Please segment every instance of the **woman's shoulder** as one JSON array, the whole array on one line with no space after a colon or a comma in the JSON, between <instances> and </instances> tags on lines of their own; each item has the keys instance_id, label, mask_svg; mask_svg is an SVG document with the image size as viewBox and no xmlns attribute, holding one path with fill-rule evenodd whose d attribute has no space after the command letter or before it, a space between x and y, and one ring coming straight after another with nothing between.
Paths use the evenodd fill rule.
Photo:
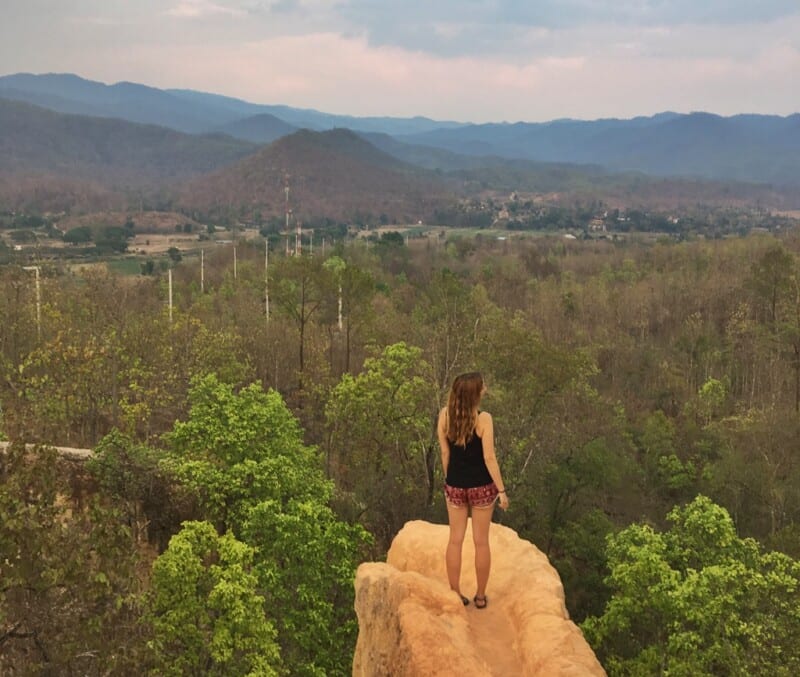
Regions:
<instances>
[{"instance_id":1,"label":"woman's shoulder","mask_svg":"<svg viewBox=\"0 0 800 677\"><path fill-rule=\"evenodd\" d=\"M485 432L489 426L493 428L493 424L491 414L485 411L479 411L475 427L476 432L479 437L483 437Z\"/></svg>"}]
</instances>

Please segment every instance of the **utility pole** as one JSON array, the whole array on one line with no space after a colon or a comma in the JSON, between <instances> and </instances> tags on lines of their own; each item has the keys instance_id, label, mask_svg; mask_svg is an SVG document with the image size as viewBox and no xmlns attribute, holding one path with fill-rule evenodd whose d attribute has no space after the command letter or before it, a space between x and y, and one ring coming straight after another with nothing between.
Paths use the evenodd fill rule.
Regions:
<instances>
[{"instance_id":1,"label":"utility pole","mask_svg":"<svg viewBox=\"0 0 800 677\"><path fill-rule=\"evenodd\" d=\"M201 261L200 282L201 294L205 293L204 292L204 250L201 249Z\"/></svg>"},{"instance_id":2,"label":"utility pole","mask_svg":"<svg viewBox=\"0 0 800 677\"><path fill-rule=\"evenodd\" d=\"M238 279L237 278L237 253L236 246L234 243L233 250L233 272L234 280Z\"/></svg>"},{"instance_id":3,"label":"utility pole","mask_svg":"<svg viewBox=\"0 0 800 677\"><path fill-rule=\"evenodd\" d=\"M173 282L172 269L171 266L168 270L168 298L169 318L170 324L172 324L173 318Z\"/></svg>"},{"instance_id":4,"label":"utility pole","mask_svg":"<svg viewBox=\"0 0 800 677\"><path fill-rule=\"evenodd\" d=\"M40 266L24 266L23 269L27 271L35 271L35 284L36 306L37 339L39 343L41 340L41 295L40 272Z\"/></svg>"}]
</instances>

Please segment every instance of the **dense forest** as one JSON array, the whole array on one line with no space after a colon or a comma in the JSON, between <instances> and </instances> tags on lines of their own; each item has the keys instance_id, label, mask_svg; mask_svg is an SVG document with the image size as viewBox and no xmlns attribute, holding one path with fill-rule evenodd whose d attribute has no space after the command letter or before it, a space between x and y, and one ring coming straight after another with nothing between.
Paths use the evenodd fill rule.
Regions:
<instances>
[{"instance_id":1,"label":"dense forest","mask_svg":"<svg viewBox=\"0 0 800 677\"><path fill-rule=\"evenodd\" d=\"M0 433L12 443L0 459L0 672L14 674L349 675L356 632L351 579L358 561L383 557L393 536L408 519L446 520L433 422L454 375L481 370L490 388L483 405L494 415L498 455L510 494L511 510L495 517L546 552L563 579L569 609L611 675L794 675L800 668L800 239L791 233L649 244L551 237L514 241L454 237L404 243L402 236L347 243L322 256L271 256L265 272L264 240L239 243L235 273L230 247L206 257L202 292L197 261L174 262L171 307L166 273L124 278L93 267L75 273L55 265L42 269L39 315L32 271L9 265L0 271ZM59 458L47 445L95 448L89 463Z\"/></svg>"}]
</instances>

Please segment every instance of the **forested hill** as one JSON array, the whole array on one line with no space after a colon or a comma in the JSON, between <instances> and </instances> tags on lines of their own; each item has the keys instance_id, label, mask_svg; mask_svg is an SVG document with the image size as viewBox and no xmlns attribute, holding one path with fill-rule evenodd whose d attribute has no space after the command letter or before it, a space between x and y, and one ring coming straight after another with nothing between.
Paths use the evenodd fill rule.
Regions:
<instances>
[{"instance_id":1,"label":"forested hill","mask_svg":"<svg viewBox=\"0 0 800 677\"><path fill-rule=\"evenodd\" d=\"M284 178L289 175L291 190L291 202L298 217L325 216L332 218L353 218L359 213L377 216L384 213L391 222L406 222L426 218L438 206L453 200L454 190L446 181L432 173L407 165L379 150L349 130L339 129L326 132L314 132L303 130L277 141L235 165L189 182L181 193L180 203L210 210L215 206L240 205L261 211L263 215L283 215L285 207Z\"/></svg>"},{"instance_id":2,"label":"forested hill","mask_svg":"<svg viewBox=\"0 0 800 677\"><path fill-rule=\"evenodd\" d=\"M57 113L25 103L0 99L0 172L23 174L38 172L106 182L121 181L135 185L146 185L158 180L180 178L211 171L253 152L256 145L221 135L194 136L157 126L132 123L123 120Z\"/></svg>"}]
</instances>

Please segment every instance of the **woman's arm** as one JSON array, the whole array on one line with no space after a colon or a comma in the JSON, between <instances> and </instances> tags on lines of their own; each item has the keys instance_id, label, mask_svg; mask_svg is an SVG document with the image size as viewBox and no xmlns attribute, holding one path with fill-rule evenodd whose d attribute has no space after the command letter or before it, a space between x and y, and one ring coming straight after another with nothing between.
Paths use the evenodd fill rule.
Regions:
<instances>
[{"instance_id":1,"label":"woman's arm","mask_svg":"<svg viewBox=\"0 0 800 677\"><path fill-rule=\"evenodd\" d=\"M499 497L500 507L504 510L508 508L508 497L505 489L506 489L496 457L494 441L493 422L491 415L487 412L480 412L478 419L478 424L477 428L482 440L483 452L484 461L491 477L500 492Z\"/></svg>"},{"instance_id":2,"label":"woman's arm","mask_svg":"<svg viewBox=\"0 0 800 677\"><path fill-rule=\"evenodd\" d=\"M440 447L442 465L444 476L446 479L449 463L450 449L446 434L447 430L447 410L446 407L440 410L437 426L437 434Z\"/></svg>"}]
</instances>

